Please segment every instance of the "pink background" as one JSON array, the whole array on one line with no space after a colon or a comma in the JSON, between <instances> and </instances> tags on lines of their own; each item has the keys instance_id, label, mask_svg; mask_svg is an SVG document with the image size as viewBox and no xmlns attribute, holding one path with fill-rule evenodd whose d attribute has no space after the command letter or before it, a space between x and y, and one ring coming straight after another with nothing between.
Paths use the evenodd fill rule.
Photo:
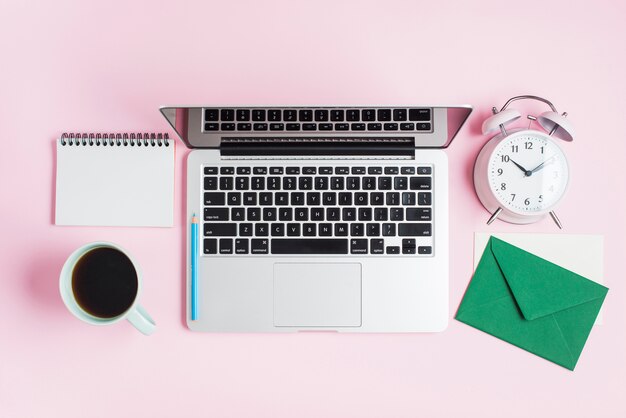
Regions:
<instances>
[{"instance_id":1,"label":"pink background","mask_svg":"<svg viewBox=\"0 0 626 418\"><path fill-rule=\"evenodd\" d=\"M2 147L0 155L0 417L108 417L115 416L178 417L212 416L219 417L435 417L442 416L525 417L532 416L609 417L626 416L626 325L624 156L626 152L624 125L626 60L624 54L626 3L613 1L440 2L436 1L203 1L45 2L4 0L0 6L0 123ZM544 95L569 114L578 131L574 143L563 145L572 165L571 187L558 211L568 233L604 234L606 283L611 289L605 304L604 324L594 329L575 372L571 372L452 320L446 333L426 335L339 335L335 334L239 335L189 333L183 322L183 168L187 149L177 144L175 227L167 229L54 227L53 223L55 139L62 131L162 131L168 128L156 109L162 104L407 104L470 103L476 108L468 124L449 149L451 184L451 318L472 275L473 235L475 231L556 232L550 219L532 226L484 225L488 216L476 198L471 183L471 166L485 139L478 130L493 105L501 106L508 97L526 93ZM159 323L155 336L143 337L126 322L102 329L79 322L64 307L58 293L58 274L66 256L79 245L92 240L111 240L129 248L145 272L143 303ZM545 110L539 103L530 107L536 113Z\"/></svg>"}]
</instances>

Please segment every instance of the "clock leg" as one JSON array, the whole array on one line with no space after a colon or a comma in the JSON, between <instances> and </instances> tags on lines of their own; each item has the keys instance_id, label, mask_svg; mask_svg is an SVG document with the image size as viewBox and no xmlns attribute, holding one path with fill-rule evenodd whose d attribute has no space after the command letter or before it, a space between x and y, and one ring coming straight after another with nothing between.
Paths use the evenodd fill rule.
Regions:
<instances>
[{"instance_id":1,"label":"clock leg","mask_svg":"<svg viewBox=\"0 0 626 418\"><path fill-rule=\"evenodd\" d=\"M499 206L498 208L492 215L487 222L487 225L490 225L498 216L502 210L501 206L500 208Z\"/></svg>"},{"instance_id":2,"label":"clock leg","mask_svg":"<svg viewBox=\"0 0 626 418\"><path fill-rule=\"evenodd\" d=\"M562 226L562 225L559 219L554 211L550 211L549 213L551 216L553 220L559 228L559 229L563 229Z\"/></svg>"}]
</instances>

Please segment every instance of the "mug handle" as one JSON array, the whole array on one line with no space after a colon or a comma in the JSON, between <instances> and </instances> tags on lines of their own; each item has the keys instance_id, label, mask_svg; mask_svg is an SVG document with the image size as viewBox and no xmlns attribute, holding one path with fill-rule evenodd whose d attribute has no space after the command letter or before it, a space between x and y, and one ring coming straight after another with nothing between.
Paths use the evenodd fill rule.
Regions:
<instances>
[{"instance_id":1,"label":"mug handle","mask_svg":"<svg viewBox=\"0 0 626 418\"><path fill-rule=\"evenodd\" d=\"M136 305L130 313L128 314L127 319L134 327L142 333L146 335L150 335L156 330L156 325L154 321L144 308L140 305Z\"/></svg>"}]
</instances>

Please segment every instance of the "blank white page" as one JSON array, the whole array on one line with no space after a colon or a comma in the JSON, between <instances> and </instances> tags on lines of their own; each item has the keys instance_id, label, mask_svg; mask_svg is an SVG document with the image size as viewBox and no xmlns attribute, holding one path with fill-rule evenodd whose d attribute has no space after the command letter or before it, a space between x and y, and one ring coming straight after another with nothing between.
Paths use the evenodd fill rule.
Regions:
<instances>
[{"instance_id":1,"label":"blank white page","mask_svg":"<svg viewBox=\"0 0 626 418\"><path fill-rule=\"evenodd\" d=\"M161 141L163 145L152 144L137 146L118 144L108 145L70 144L60 139L57 142L57 164L55 224L60 225L127 226L173 227L174 189L174 168L175 142L171 140Z\"/></svg>"}]
</instances>

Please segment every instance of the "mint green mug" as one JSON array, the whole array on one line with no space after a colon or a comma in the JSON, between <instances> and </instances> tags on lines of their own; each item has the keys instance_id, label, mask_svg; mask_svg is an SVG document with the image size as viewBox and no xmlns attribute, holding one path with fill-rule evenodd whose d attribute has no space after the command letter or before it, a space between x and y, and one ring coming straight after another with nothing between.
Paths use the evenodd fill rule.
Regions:
<instances>
[{"instance_id":1,"label":"mint green mug","mask_svg":"<svg viewBox=\"0 0 626 418\"><path fill-rule=\"evenodd\" d=\"M67 259L61 271L59 284L61 296L68 310L75 316L85 322L95 325L108 325L126 319L138 330L146 335L152 334L156 328L155 323L145 309L137 303L141 288L141 270L130 254L119 246L109 242L93 242L84 245L74 251Z\"/></svg>"}]
</instances>

